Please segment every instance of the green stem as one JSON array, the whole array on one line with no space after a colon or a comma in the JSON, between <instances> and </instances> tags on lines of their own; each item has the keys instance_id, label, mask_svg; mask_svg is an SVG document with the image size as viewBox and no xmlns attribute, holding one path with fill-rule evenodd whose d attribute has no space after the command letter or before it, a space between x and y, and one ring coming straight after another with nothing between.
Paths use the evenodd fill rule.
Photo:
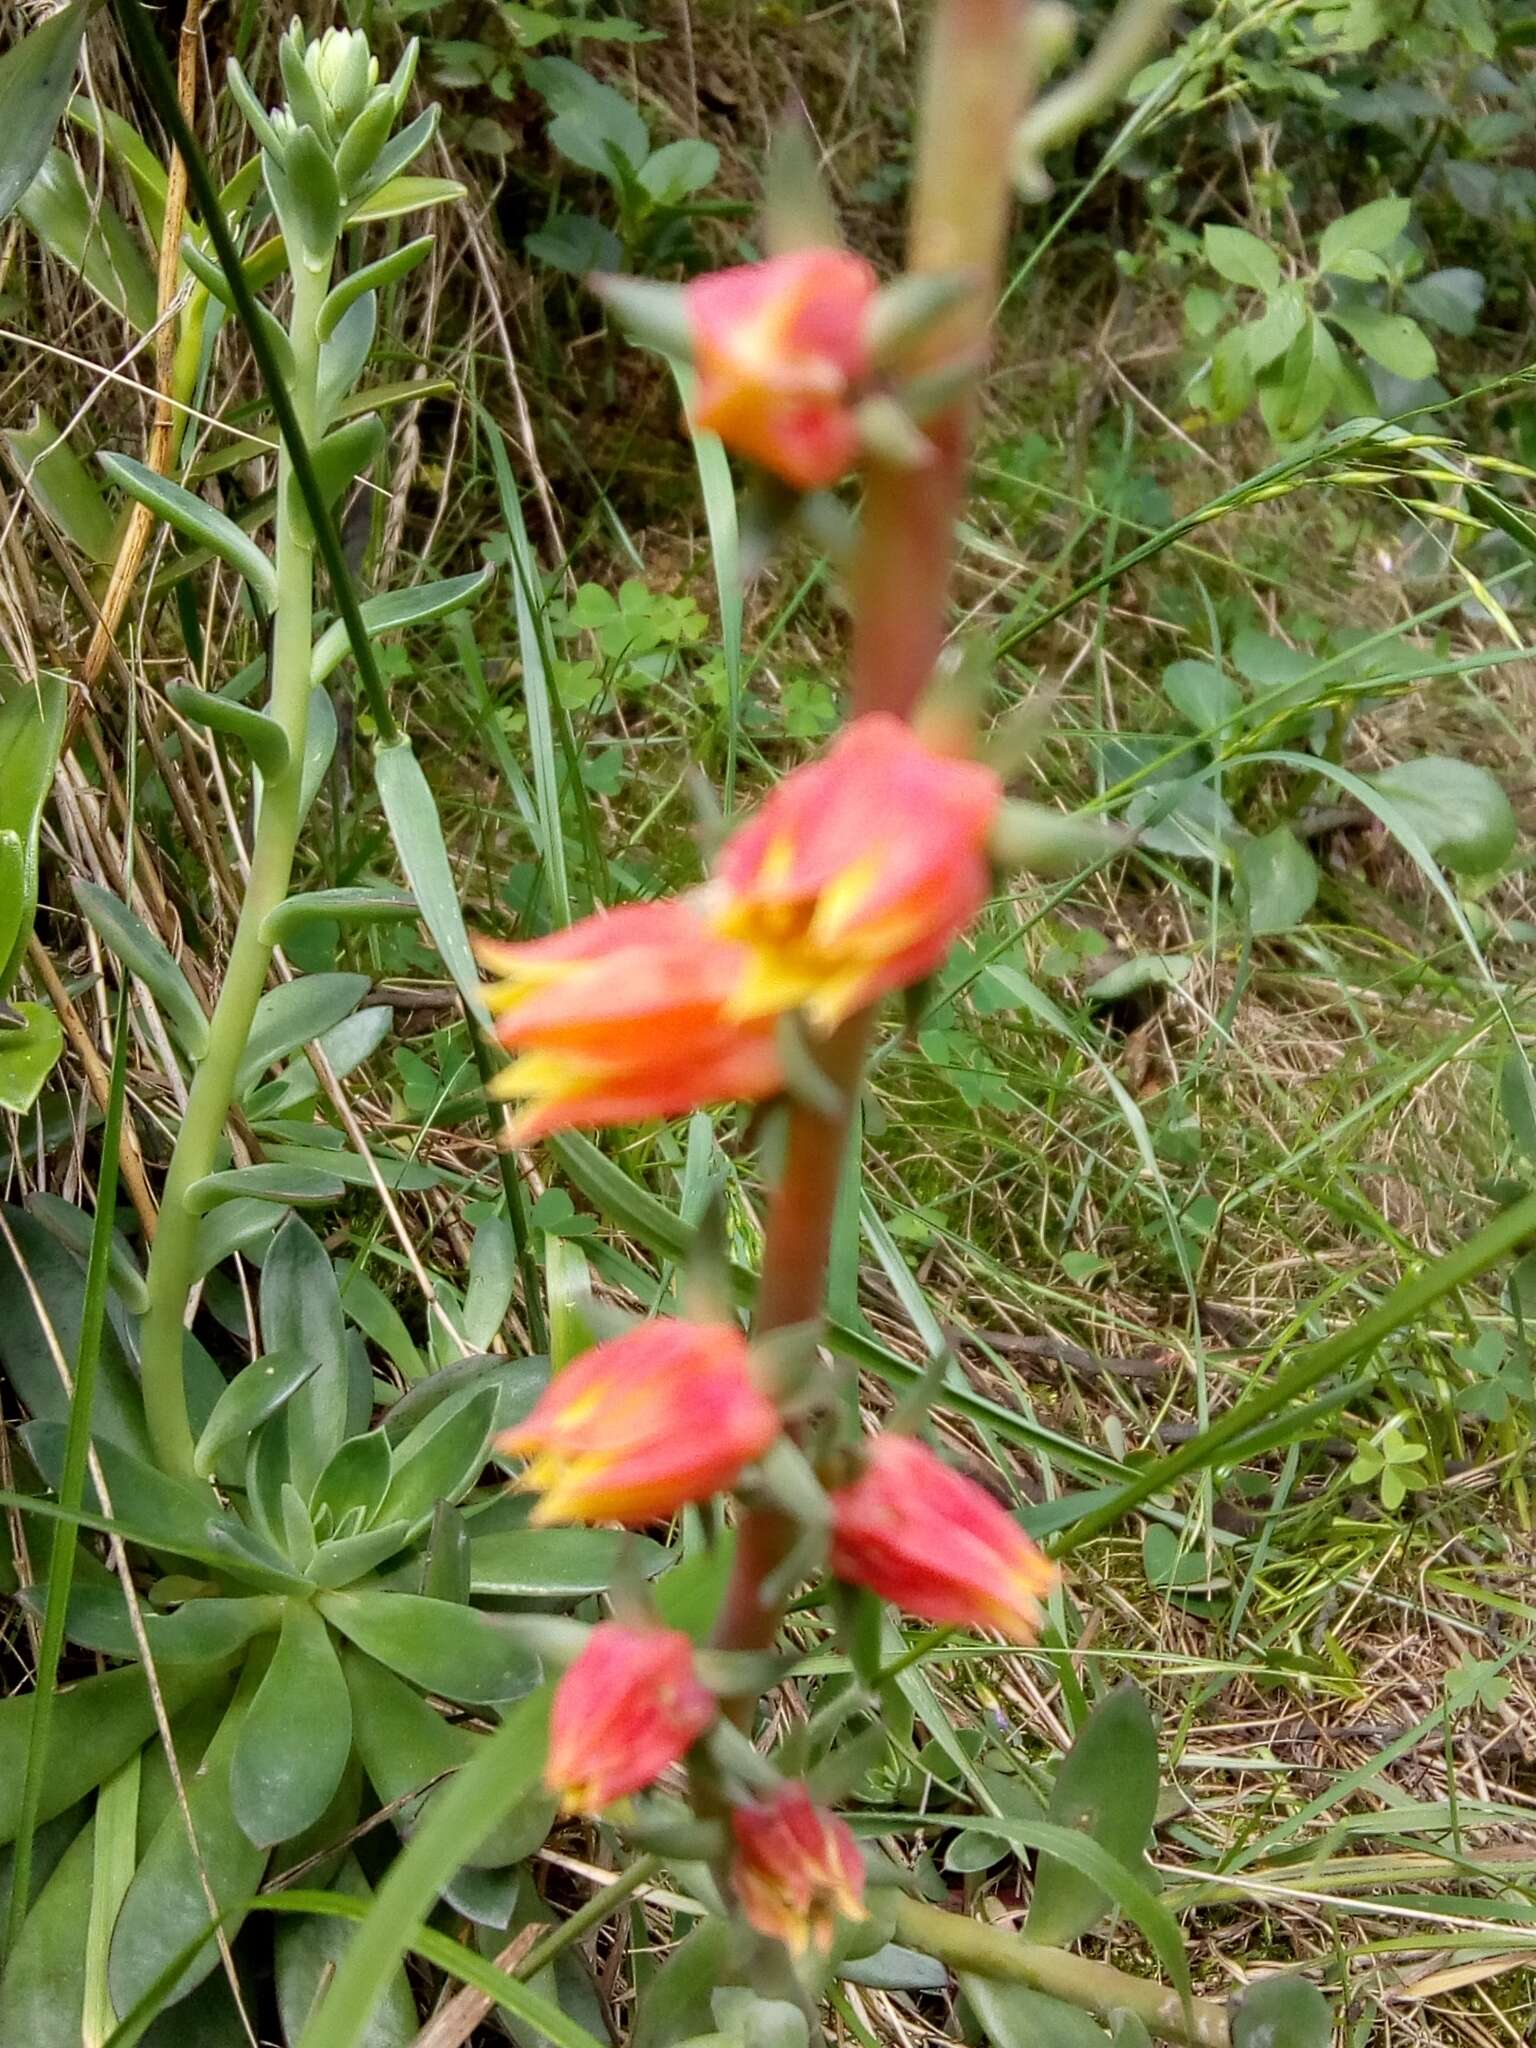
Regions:
<instances>
[{"instance_id":1,"label":"green stem","mask_svg":"<svg viewBox=\"0 0 1536 2048\"><path fill-rule=\"evenodd\" d=\"M1152 2035L1185 2048L1230 2048L1231 2036L1225 2008L1211 2000L1190 2000L1187 2017L1177 1993L1099 1962L1027 1940L980 1921L905 1895L895 1896L895 1939L948 1965L953 1971L1024 1985L1108 2020L1116 2011L1132 2012Z\"/></svg>"},{"instance_id":2,"label":"green stem","mask_svg":"<svg viewBox=\"0 0 1536 2048\"><path fill-rule=\"evenodd\" d=\"M251 855L250 876L220 994L212 1016L208 1049L196 1071L163 1191L161 1217L147 1275L149 1302L141 1338L141 1378L148 1424L158 1461L165 1470L193 1477L193 1442L187 1413L183 1367L184 1321L192 1285L198 1222L186 1204L194 1183L215 1170L255 1009L265 987L273 949L261 934L265 919L288 895L299 828L310 689L314 545L307 517L294 503L292 457L285 443L279 458L276 553L277 593L271 654L268 714L282 727L290 753L284 771L265 779ZM319 347L316 320L329 283L330 260L317 267L301 256L295 264L290 338L294 364L290 395L299 432L309 444L319 437L316 393Z\"/></svg>"}]
</instances>

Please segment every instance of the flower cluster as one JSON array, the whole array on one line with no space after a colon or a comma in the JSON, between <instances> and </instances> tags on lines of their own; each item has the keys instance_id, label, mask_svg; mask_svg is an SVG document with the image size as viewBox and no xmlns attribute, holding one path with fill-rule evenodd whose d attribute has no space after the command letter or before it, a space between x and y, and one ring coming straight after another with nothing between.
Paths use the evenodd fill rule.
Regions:
<instances>
[{"instance_id":1,"label":"flower cluster","mask_svg":"<svg viewBox=\"0 0 1536 2048\"><path fill-rule=\"evenodd\" d=\"M499 1040L515 1057L494 1083L497 1094L524 1104L511 1135L521 1143L563 1128L672 1115L724 1100L759 1100L784 1086L775 1019L796 1009L823 1033L875 999L930 974L985 901L989 884L987 844L1002 801L998 777L976 762L939 755L899 719L876 712L851 723L824 757L792 772L726 843L712 882L679 898L601 913L543 939L513 944L479 940L478 959L497 978L485 992Z\"/></svg>"}]
</instances>

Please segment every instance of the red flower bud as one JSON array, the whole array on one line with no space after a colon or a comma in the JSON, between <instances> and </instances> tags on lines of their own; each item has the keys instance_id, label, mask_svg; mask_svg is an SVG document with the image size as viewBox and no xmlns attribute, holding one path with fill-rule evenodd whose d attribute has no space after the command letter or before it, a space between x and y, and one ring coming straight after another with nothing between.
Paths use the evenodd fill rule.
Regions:
<instances>
[{"instance_id":1,"label":"red flower bud","mask_svg":"<svg viewBox=\"0 0 1536 2048\"><path fill-rule=\"evenodd\" d=\"M648 1785L684 1754L717 1717L717 1700L697 1676L690 1639L679 1631L606 1622L595 1626L581 1653L563 1674L554 1694L545 1778L566 1813L594 1812Z\"/></svg>"},{"instance_id":2,"label":"red flower bud","mask_svg":"<svg viewBox=\"0 0 1536 2048\"><path fill-rule=\"evenodd\" d=\"M750 1019L802 1006L815 1026L827 1031L880 995L920 979L940 964L952 942L983 905L990 885L985 845L1002 799L999 778L983 765L934 753L908 726L886 713L873 713L853 721L823 757L791 772L725 846L719 866L716 929L745 947L751 959L731 1003L735 1014Z\"/></svg>"},{"instance_id":3,"label":"red flower bud","mask_svg":"<svg viewBox=\"0 0 1536 2048\"><path fill-rule=\"evenodd\" d=\"M959 1474L917 1439L888 1433L867 1445L867 1462L860 1477L832 1494L833 1530L830 1560L833 1573L932 1623L993 1628L1019 1642L1032 1642L1038 1634L1041 1604L1056 1583L1058 1572L1005 1510L981 1487Z\"/></svg>"},{"instance_id":4,"label":"red flower bud","mask_svg":"<svg viewBox=\"0 0 1536 2048\"><path fill-rule=\"evenodd\" d=\"M876 274L864 259L832 248L812 248L700 276L683 289L698 381L692 411L694 425L715 431L728 447L802 491L827 487L853 468L860 443L853 402L870 366L866 321L877 290Z\"/></svg>"},{"instance_id":5,"label":"red flower bud","mask_svg":"<svg viewBox=\"0 0 1536 2048\"><path fill-rule=\"evenodd\" d=\"M484 990L502 1044L519 1055L493 1082L492 1093L526 1103L511 1132L515 1142L529 1142L552 1131L682 1114L709 1103L755 1099L777 1092L783 1080L771 1023L739 1021L727 1013L727 1001L740 982L748 956L712 931L693 896L595 914L549 937L519 944L477 940L476 957L498 979Z\"/></svg>"},{"instance_id":6,"label":"red flower bud","mask_svg":"<svg viewBox=\"0 0 1536 2048\"><path fill-rule=\"evenodd\" d=\"M838 1918L863 1919L865 1871L854 1837L844 1821L814 1804L804 1784L786 1783L765 1800L734 1808L730 1816L735 1849L730 1880L747 1921L762 1934L784 1943L797 1957L814 1948L825 1955L832 1947Z\"/></svg>"},{"instance_id":7,"label":"red flower bud","mask_svg":"<svg viewBox=\"0 0 1536 2048\"><path fill-rule=\"evenodd\" d=\"M585 1353L557 1375L525 1421L498 1439L498 1448L532 1458L518 1483L542 1496L531 1517L534 1523L609 1520L641 1525L728 1488L744 1467L762 1454L780 1433L779 1413L752 1376L746 1339L736 1327L657 1318Z\"/></svg>"}]
</instances>

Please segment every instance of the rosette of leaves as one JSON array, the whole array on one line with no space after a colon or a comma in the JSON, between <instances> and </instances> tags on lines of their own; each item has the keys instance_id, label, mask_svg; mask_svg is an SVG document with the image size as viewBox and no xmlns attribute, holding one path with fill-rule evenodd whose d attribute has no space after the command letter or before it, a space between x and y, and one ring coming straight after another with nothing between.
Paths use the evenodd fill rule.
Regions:
<instances>
[{"instance_id":1,"label":"rosette of leaves","mask_svg":"<svg viewBox=\"0 0 1536 2048\"><path fill-rule=\"evenodd\" d=\"M193 1337L187 1342L201 1481L173 1479L153 1465L133 1371L132 1263L121 1246L95 1408L88 1520L66 1614L72 1674L55 1699L34 1849L32 1903L0 1972L0 2040L76 2047L84 2017L160 2011L148 2041L243 2039L211 1929L210 1891L254 2007L273 1976L283 2040L296 2040L346 1923L245 1913L254 1894L284 1872L358 1896L503 1711L540 1681L540 1663L499 1617L578 1603L610 1584L627 1544L610 1531L526 1528L524 1503L507 1496L489 1449L493 1435L526 1412L548 1376L545 1360L472 1353L435 1371L420 1360L405 1391L375 1375L361 1323L380 1329L383 1296L336 1267L304 1220L289 1214L267 1246L258 1297L262 1353L227 1379ZM35 1213L8 1210L0 1243L0 1361L31 1418L21 1429L27 1490L46 1496L62 1467L69 1403L54 1354L68 1357L80 1322L83 1278L66 1204L43 1202ZM539 1790L521 1802L447 1889L456 1911L504 1929L519 1897L520 1863L544 1839L554 1804ZM0 1704L0 1886L8 1884L31 1730L32 1699L22 1693ZM157 1725L157 1692L174 1742L203 1868L193 1859ZM411 2040L418 2021L402 1976L380 2021L379 2041ZM94 1525L103 1517L123 1536L134 1587L133 1609ZM18 1597L26 1613L42 1612L48 1586L32 1582ZM665 1560L657 1545L637 1544L646 1570Z\"/></svg>"}]
</instances>

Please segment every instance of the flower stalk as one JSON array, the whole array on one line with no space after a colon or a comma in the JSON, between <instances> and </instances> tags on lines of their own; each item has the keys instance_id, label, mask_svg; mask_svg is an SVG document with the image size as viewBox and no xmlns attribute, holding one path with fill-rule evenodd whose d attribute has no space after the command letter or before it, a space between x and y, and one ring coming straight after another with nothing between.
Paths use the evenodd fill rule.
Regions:
<instances>
[{"instance_id":1,"label":"flower stalk","mask_svg":"<svg viewBox=\"0 0 1536 2048\"><path fill-rule=\"evenodd\" d=\"M251 853L250 872L223 983L210 1023L208 1048L192 1080L185 1116L166 1178L158 1230L147 1273L148 1305L142 1331L141 1370L147 1420L157 1457L165 1470L193 1477L193 1440L187 1413L183 1368L184 1319L192 1287L198 1222L186 1200L195 1183L215 1170L234 1096L237 1071L270 967L274 946L262 936L264 922L288 894L299 830L310 692L314 567L313 533L292 486L293 459L285 445L279 456L275 561L277 583L271 645L268 714L281 728L289 754L282 770L265 778ZM318 317L329 284L331 256L322 263L302 259L294 266L292 314L288 332L293 363L288 389L299 431L311 445L317 437Z\"/></svg>"}]
</instances>

